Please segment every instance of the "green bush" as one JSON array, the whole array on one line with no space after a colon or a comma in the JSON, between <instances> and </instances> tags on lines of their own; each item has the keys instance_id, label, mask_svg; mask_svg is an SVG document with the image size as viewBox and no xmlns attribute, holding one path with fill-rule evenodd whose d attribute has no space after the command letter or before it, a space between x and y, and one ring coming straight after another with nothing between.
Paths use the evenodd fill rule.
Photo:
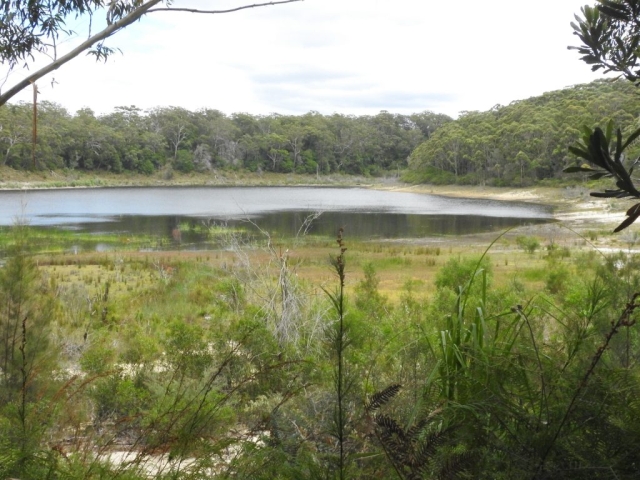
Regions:
<instances>
[{"instance_id":1,"label":"green bush","mask_svg":"<svg viewBox=\"0 0 640 480\"><path fill-rule=\"evenodd\" d=\"M570 273L567 267L563 265L558 265L550 270L547 275L545 283L545 287L550 293L555 294L561 293L565 291L570 277Z\"/></svg>"},{"instance_id":2,"label":"green bush","mask_svg":"<svg viewBox=\"0 0 640 480\"><path fill-rule=\"evenodd\" d=\"M437 274L435 283L438 289L450 289L457 293L460 287L465 287L472 278L475 273L482 271L486 272L487 280L491 280L492 268L489 257L486 256L481 259L477 257L459 258L451 258ZM473 283L478 285L478 282Z\"/></svg>"},{"instance_id":3,"label":"green bush","mask_svg":"<svg viewBox=\"0 0 640 480\"><path fill-rule=\"evenodd\" d=\"M184 150L178 150L174 163L175 169L183 173L189 173L193 171L195 167L193 160L193 155L191 152Z\"/></svg>"},{"instance_id":4,"label":"green bush","mask_svg":"<svg viewBox=\"0 0 640 480\"><path fill-rule=\"evenodd\" d=\"M519 236L515 239L518 246L528 253L533 254L539 247L540 249L540 244L537 238L530 236Z\"/></svg>"}]
</instances>

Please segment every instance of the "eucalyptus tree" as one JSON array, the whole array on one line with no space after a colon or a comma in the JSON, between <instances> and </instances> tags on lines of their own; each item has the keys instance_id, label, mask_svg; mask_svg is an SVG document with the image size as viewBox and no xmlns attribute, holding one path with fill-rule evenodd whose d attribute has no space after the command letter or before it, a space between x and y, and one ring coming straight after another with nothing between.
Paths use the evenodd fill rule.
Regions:
<instances>
[{"instance_id":1,"label":"eucalyptus tree","mask_svg":"<svg viewBox=\"0 0 640 480\"><path fill-rule=\"evenodd\" d=\"M153 109L150 113L150 121L155 131L163 136L166 141L168 151L174 162L178 160L178 154L179 150L189 150L195 138L196 132L196 127L193 113L181 107L164 107Z\"/></svg>"},{"instance_id":2,"label":"eucalyptus tree","mask_svg":"<svg viewBox=\"0 0 640 480\"><path fill-rule=\"evenodd\" d=\"M240 153L239 146L237 139L239 132L239 128L234 124L233 120L225 115L224 113L214 109L204 109L195 113L194 120L197 131L196 148L203 152L205 144L210 153L212 165L225 166L234 165L237 161Z\"/></svg>"},{"instance_id":3,"label":"eucalyptus tree","mask_svg":"<svg viewBox=\"0 0 640 480\"><path fill-rule=\"evenodd\" d=\"M53 102L45 101L39 105L39 118L38 135L36 149L37 161L45 168L51 169L60 168L65 166L65 152L71 140L69 133L73 122L73 118L66 109L60 105ZM31 165L31 159L25 156L23 160L23 166ZM31 149L31 139L29 139L29 144L25 151Z\"/></svg>"},{"instance_id":4,"label":"eucalyptus tree","mask_svg":"<svg viewBox=\"0 0 640 480\"><path fill-rule=\"evenodd\" d=\"M78 167L85 170L110 170L116 172L121 172L123 168L120 152L124 149L124 140L119 132L105 124L100 122L91 109L86 108L78 111L70 125L68 134L69 138L65 154L67 166L73 168Z\"/></svg>"},{"instance_id":5,"label":"eucalyptus tree","mask_svg":"<svg viewBox=\"0 0 640 480\"><path fill-rule=\"evenodd\" d=\"M425 138L427 138L439 128L454 120L447 115L435 113L429 110L418 113L411 114L409 117L415 125L422 133Z\"/></svg>"},{"instance_id":6,"label":"eucalyptus tree","mask_svg":"<svg viewBox=\"0 0 640 480\"><path fill-rule=\"evenodd\" d=\"M290 153L286 148L288 141L285 136L275 133L269 133L260 137L260 141L261 149L269 160L269 169L275 172L279 171L288 172L293 169L293 163L290 157Z\"/></svg>"},{"instance_id":7,"label":"eucalyptus tree","mask_svg":"<svg viewBox=\"0 0 640 480\"><path fill-rule=\"evenodd\" d=\"M305 164L309 173L329 173L330 167L334 160L333 137L330 126L331 118L314 111L312 111L302 116L301 120L307 129L307 137L306 154ZM310 172L315 166L315 172Z\"/></svg>"},{"instance_id":8,"label":"eucalyptus tree","mask_svg":"<svg viewBox=\"0 0 640 480\"><path fill-rule=\"evenodd\" d=\"M29 142L31 138L31 128L30 107L24 104L13 105L9 108L0 109L0 151L3 155L0 157L2 165L12 165L11 160L20 156L20 149Z\"/></svg>"},{"instance_id":9,"label":"eucalyptus tree","mask_svg":"<svg viewBox=\"0 0 640 480\"><path fill-rule=\"evenodd\" d=\"M99 118L99 122L111 128L121 136L120 153L123 169L149 174L163 164L164 158L165 140L160 133L150 128L150 118L139 108L133 105L116 107L114 112Z\"/></svg>"}]
</instances>

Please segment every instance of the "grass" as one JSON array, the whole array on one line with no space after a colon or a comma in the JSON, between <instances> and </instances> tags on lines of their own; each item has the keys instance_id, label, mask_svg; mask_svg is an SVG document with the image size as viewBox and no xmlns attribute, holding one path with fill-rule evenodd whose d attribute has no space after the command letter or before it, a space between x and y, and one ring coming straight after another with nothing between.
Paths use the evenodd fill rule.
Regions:
<instances>
[{"instance_id":1,"label":"grass","mask_svg":"<svg viewBox=\"0 0 640 480\"><path fill-rule=\"evenodd\" d=\"M281 174L268 172L258 173L240 170L217 170L206 173L194 173L185 174L175 171L171 179L165 179L162 171L147 175L131 172L115 173L102 171L98 173L63 169L55 171L45 170L34 172L17 170L4 166L0 166L0 189L47 188L66 188L73 187L80 188L126 186L277 186L300 185L322 185L345 186L395 183L395 177L383 178L375 178L351 175L335 174L319 176L308 174Z\"/></svg>"},{"instance_id":2,"label":"grass","mask_svg":"<svg viewBox=\"0 0 640 480\"><path fill-rule=\"evenodd\" d=\"M203 289L211 285L210 279L199 269L212 267L226 271L234 270L241 260L235 252L227 250L170 252L166 251L140 252L137 247L149 243L149 238L101 238L100 242L108 242L114 247L113 251L102 253L89 252L69 253L64 247L70 240L79 242L70 232L52 233L49 243L58 246L39 251L37 257L40 268L59 285L67 287L73 284L82 285L92 295L109 281L113 298L134 297L147 291L155 282L177 278L184 284L182 294L171 300L178 303L183 296L189 301L191 290L201 292L194 297L208 298ZM400 299L408 282L419 285L420 295L431 296L435 290L435 278L439 270L451 258L461 258L480 254L485 249L484 245L462 244L446 248L420 245L400 245L392 243L353 241L347 240L347 293L352 294L355 287L364 277L363 266L368 263L372 264L380 281L379 291L393 302ZM497 243L489 253L495 286L509 286L516 278L527 290L543 286L550 266L548 251L542 248L533 254L527 253L520 248L514 238ZM275 244L275 252L287 252L289 267L299 280L315 286L327 286L335 283L335 276L330 268L329 257L335 252L334 240L311 237L296 243L285 241ZM259 241L242 253L256 270L274 262L273 256L264 248L264 244ZM571 263L571 255L568 259L556 252L589 251L589 246L579 247L562 245L555 250L553 262ZM46 232L42 232L39 242L34 243L34 249L45 243Z\"/></svg>"},{"instance_id":3,"label":"grass","mask_svg":"<svg viewBox=\"0 0 640 480\"><path fill-rule=\"evenodd\" d=\"M227 250L168 252L139 252L136 248L149 242L149 238L101 238L100 242L112 244L114 250L103 254L92 252L64 253L70 238L76 240L68 231L49 239L50 248L37 254L38 263L46 272L57 272L55 279L67 278L66 282L85 282L90 290L109 281L112 286L112 295L133 294L147 288L151 279L169 278L185 269L190 272L197 272L198 266L214 267L226 270L233 269L239 260L235 253ZM435 290L435 275L449 259L479 255L484 251L485 245L462 244L446 247L398 244L387 242L346 241L349 253L347 260L347 292L351 294L355 285L364 278L363 267L367 262L372 264L380 280L380 293L394 301L400 298L407 282L419 282L422 295L431 295ZM522 251L514 237L497 243L489 253L496 286L509 286L515 277L531 290L543 285L550 266L549 258L550 252L543 248L532 254ZM329 265L329 257L335 250L334 241L315 237L300 242L284 241L275 245L276 251L288 252L288 265L299 279L317 286L331 285L335 279ZM265 265L274 259L258 240L251 248L243 252L253 266ZM555 263L567 260L565 254L569 251L590 251L590 246L565 246L573 241L567 239L553 251ZM192 289L192 278L180 275L181 279ZM200 274L192 273L192 277L207 284Z\"/></svg>"},{"instance_id":4,"label":"grass","mask_svg":"<svg viewBox=\"0 0 640 480\"><path fill-rule=\"evenodd\" d=\"M68 230L39 227L27 227L31 251L37 253L62 253L70 251L76 252L83 251L95 251L98 247L111 250L122 251L145 249L162 249L171 244L167 238L144 235L129 235L106 233L97 234ZM11 234L11 227L0 227L0 251L5 251L12 246L14 240Z\"/></svg>"}]
</instances>

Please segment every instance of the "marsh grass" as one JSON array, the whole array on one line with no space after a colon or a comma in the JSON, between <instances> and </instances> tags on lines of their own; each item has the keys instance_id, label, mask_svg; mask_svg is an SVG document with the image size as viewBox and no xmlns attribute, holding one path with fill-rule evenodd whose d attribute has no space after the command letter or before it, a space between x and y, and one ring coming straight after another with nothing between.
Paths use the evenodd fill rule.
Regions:
<instances>
[{"instance_id":1,"label":"marsh grass","mask_svg":"<svg viewBox=\"0 0 640 480\"><path fill-rule=\"evenodd\" d=\"M29 230L30 248L34 254L54 254L68 252L91 252L99 248L117 251L128 251L134 249L162 249L171 244L166 238L144 235L128 235L103 233L99 234L69 230L40 227L24 226ZM11 227L0 227L0 252L6 252L15 244L11 232Z\"/></svg>"},{"instance_id":2,"label":"marsh grass","mask_svg":"<svg viewBox=\"0 0 640 480\"><path fill-rule=\"evenodd\" d=\"M503 454L526 457L526 465L503 471L516 476L541 462L537 444L559 432L543 463L544 470L560 471L559 458L582 448L571 437L581 430L570 427L575 410L595 419L604 404L594 397L592 410L577 387L608 330L609 313L622 310L628 296L640 283L637 260L626 251L606 258L590 249L571 246L572 239L556 239L554 249L527 253L509 233L495 240L488 255L485 246L474 242L444 242L440 245L350 241L346 267L336 280L335 239L316 238L251 240L232 249L203 252L139 252L129 243L111 252L50 253L42 250L31 258L57 305L53 343L59 352L60 372L76 372L92 380L80 395L85 405L76 412L75 426L85 425L85 445L103 445L105 455L122 444L138 459L129 471L122 465L109 466L123 478L142 478L134 469L152 461L163 451L179 459L198 457L203 476L214 457L222 478L320 478L328 460L342 448L336 472L362 472L370 478L389 478L393 473L371 437L377 427L360 414L369 399L389 385L404 385L383 413L402 428L387 430L417 441L443 431L452 433L431 457L434 476L453 459L463 460L473 450L476 465L507 465ZM639 341L627 322L608 341L602 364L631 368L640 359L635 352ZM610 382L616 392L636 391L634 382L596 371L588 392ZM297 297L286 335L278 334L277 324L292 293ZM237 446L237 458L226 463L219 461L222 450ZM74 458L80 470L91 454L78 449ZM563 418L568 427L554 430L545 426ZM337 383L339 365L353 373ZM624 413L611 413L612 425L627 418ZM397 469L411 468L393 457ZM54 438L63 438L67 431L60 427ZM237 438L258 438L251 445ZM603 459L609 454L593 443ZM629 416L638 410L630 401ZM580 393L568 409L573 392ZM69 446L62 449L72 458Z\"/></svg>"},{"instance_id":3,"label":"marsh grass","mask_svg":"<svg viewBox=\"0 0 640 480\"><path fill-rule=\"evenodd\" d=\"M223 250L204 252L183 251L165 252L142 252L130 251L149 239L128 240L118 244L118 238L109 238L114 246L113 251L103 253L81 252L77 254L59 253L41 253L36 257L39 265L56 281L71 283L85 282L90 286L110 281L115 295L119 295L129 287L129 293L135 294L138 289L144 290L153 278L197 270L197 264L233 270L239 259L231 251ZM417 245L397 245L384 242L372 242L352 241L350 252L350 274L345 288L348 293L352 292L354 287L364 276L362 269L365 264L372 264L378 274L380 291L394 302L400 299L406 281L419 281L424 283L425 294L435 293L435 275L452 258L462 258L476 255L482 251L482 246L463 245L447 248ZM492 251L491 260L498 286L509 285L515 276L526 287L534 289L544 284L549 263L546 259L546 252L532 255L519 249L514 240L504 244L498 243ZM296 278L316 285L328 285L333 280L328 268L328 259L334 248L335 240L308 237L295 242L275 239L276 245L289 251L289 265L296 270ZM244 252L251 262L258 265L269 261L270 256L256 243ZM73 239L72 233L65 232L59 237L53 234L53 241ZM556 251L563 252L569 250L589 252L588 247L577 249L564 246ZM561 259L570 266L574 263L564 253ZM39 231L45 244L48 231ZM188 275L181 275L184 281L188 281ZM56 276L54 267L58 267ZM196 274L193 278L201 278Z\"/></svg>"}]
</instances>

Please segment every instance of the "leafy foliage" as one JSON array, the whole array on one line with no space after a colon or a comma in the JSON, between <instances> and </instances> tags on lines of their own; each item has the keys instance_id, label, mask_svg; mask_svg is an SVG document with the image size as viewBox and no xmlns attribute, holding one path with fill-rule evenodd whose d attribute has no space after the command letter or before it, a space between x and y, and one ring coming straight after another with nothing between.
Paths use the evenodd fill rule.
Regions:
<instances>
[{"instance_id":1,"label":"leafy foliage","mask_svg":"<svg viewBox=\"0 0 640 480\"><path fill-rule=\"evenodd\" d=\"M209 172L220 169L246 169L251 171L294 172L320 175L335 173L374 175L406 167L406 158L417 145L451 119L447 116L428 112L409 115L392 114L384 111L374 116L321 115L314 111L301 116L278 115L260 116L239 113L228 116L216 110L206 109L194 112L179 108L159 108L143 111L134 106L118 107L111 114L96 116L90 109L82 109L72 115L59 105L43 102L39 106L39 134L35 157L40 168L66 168L70 170L154 173L170 166L173 170ZM0 163L18 169L31 168L31 105L19 104L0 107Z\"/></svg>"},{"instance_id":2,"label":"leafy foliage","mask_svg":"<svg viewBox=\"0 0 640 480\"><path fill-rule=\"evenodd\" d=\"M581 60L590 65L593 71L602 69L604 73L613 72L621 73L629 81L636 82L640 80L638 49L640 42L640 3L636 0L599 0L600 4L595 7L585 6L581 9L582 17L576 15L576 22L571 24L575 34L582 42L581 47L569 47L578 51L582 55Z\"/></svg>"},{"instance_id":3,"label":"leafy foliage","mask_svg":"<svg viewBox=\"0 0 640 480\"><path fill-rule=\"evenodd\" d=\"M582 10L583 17L576 16L577 23L572 23L575 33L584 44L580 47L573 47L583 55L582 60L591 66L594 71L601 69L605 72L617 72L623 75L626 79L639 85L640 75L638 56L640 41L640 3L636 0L602 0L596 8L585 6ZM569 148L572 153L589 164L570 167L564 170L570 173L583 172L588 173L590 179L613 178L617 189L591 193L592 196L606 198L623 198L627 197L640 198L640 192L636 189L632 176L634 168L640 157L632 161L633 156L625 152L640 135L640 129L632 130L624 141L622 129L617 127L614 138L612 134L614 122L610 120L605 131L598 127L592 130L584 126L581 142ZM640 216L640 202L627 210L627 217L614 231L618 232L633 224Z\"/></svg>"},{"instance_id":4,"label":"leafy foliage","mask_svg":"<svg viewBox=\"0 0 640 480\"><path fill-rule=\"evenodd\" d=\"M463 112L458 119L443 126L414 150L409 160L410 169L416 180L429 183L491 184L496 185L528 185L541 180L559 178L570 158L567 153L567 147L582 138L584 134L576 126L585 125L593 128L603 121L613 120L622 130L624 136L630 135L635 129L635 117L640 105L640 99L631 85L623 81L608 82L598 81L590 84L574 86L560 91L549 92L537 97L514 102L506 106L498 105L486 112ZM637 153L637 146L632 143L627 147L628 153Z\"/></svg>"},{"instance_id":5,"label":"leafy foliage","mask_svg":"<svg viewBox=\"0 0 640 480\"><path fill-rule=\"evenodd\" d=\"M103 0L71 0L67 1L51 0L8 0L3 3L0 13L0 59L11 66L25 60L29 57L33 58L34 53L46 51L49 47L57 41L61 34L72 34L66 25L66 18L86 14L92 15L97 9L104 8L107 2ZM113 11L125 9L138 2L116 2L118 8Z\"/></svg>"}]
</instances>

